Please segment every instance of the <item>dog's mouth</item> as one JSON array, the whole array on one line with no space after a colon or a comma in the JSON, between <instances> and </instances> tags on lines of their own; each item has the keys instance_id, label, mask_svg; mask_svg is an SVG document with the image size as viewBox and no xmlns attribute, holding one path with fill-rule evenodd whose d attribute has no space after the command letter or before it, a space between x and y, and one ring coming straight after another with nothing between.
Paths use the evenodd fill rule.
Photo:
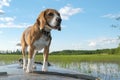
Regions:
<instances>
[{"instance_id":1,"label":"dog's mouth","mask_svg":"<svg viewBox=\"0 0 120 80\"><path fill-rule=\"evenodd\" d=\"M48 25L48 26L50 29L54 29L60 31L61 31L61 27L60 23L56 23L58 24L56 26L52 26Z\"/></svg>"},{"instance_id":2,"label":"dog's mouth","mask_svg":"<svg viewBox=\"0 0 120 80\"><path fill-rule=\"evenodd\" d=\"M60 31L61 31L61 18L60 21L56 21L56 25L54 26L47 22L47 25L49 26L46 26L50 29L54 29Z\"/></svg>"},{"instance_id":3,"label":"dog's mouth","mask_svg":"<svg viewBox=\"0 0 120 80\"><path fill-rule=\"evenodd\" d=\"M59 25L58 27L57 25L53 27L54 26L48 26L50 25L46 26L50 29L54 29L60 31L61 31L61 26Z\"/></svg>"},{"instance_id":4,"label":"dog's mouth","mask_svg":"<svg viewBox=\"0 0 120 80\"><path fill-rule=\"evenodd\" d=\"M61 23L62 19L58 17L57 19L56 17L56 26L52 26L52 28L57 30L60 31L61 31Z\"/></svg>"},{"instance_id":5,"label":"dog's mouth","mask_svg":"<svg viewBox=\"0 0 120 80\"><path fill-rule=\"evenodd\" d=\"M59 22L54 28L58 30L59 31L61 31L61 27Z\"/></svg>"}]
</instances>

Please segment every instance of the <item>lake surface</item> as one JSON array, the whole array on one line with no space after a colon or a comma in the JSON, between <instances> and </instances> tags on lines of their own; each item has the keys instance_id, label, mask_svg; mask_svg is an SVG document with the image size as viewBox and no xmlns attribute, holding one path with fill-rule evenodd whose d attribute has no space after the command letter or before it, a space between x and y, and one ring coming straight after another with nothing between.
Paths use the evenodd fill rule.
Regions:
<instances>
[{"instance_id":1,"label":"lake surface","mask_svg":"<svg viewBox=\"0 0 120 80\"><path fill-rule=\"evenodd\" d=\"M120 63L112 63L108 62L110 63L105 62L107 63L98 62L92 63L94 62L82 62L78 63L72 62L74 63L54 63L56 66L64 68L71 70L72 70L85 74L91 75L97 77L98 77L103 80L120 80Z\"/></svg>"},{"instance_id":2,"label":"lake surface","mask_svg":"<svg viewBox=\"0 0 120 80\"><path fill-rule=\"evenodd\" d=\"M54 63L51 62L54 66L67 69L69 70L78 72L89 75L96 77L98 77L102 80L120 80L120 63L110 62L103 62L105 63L101 62L76 62L66 63L56 62L58 63L52 62ZM0 62L0 66L3 65L14 63L16 63L16 61L14 62L15 61L11 62L2 62L4 61Z\"/></svg>"}]
</instances>

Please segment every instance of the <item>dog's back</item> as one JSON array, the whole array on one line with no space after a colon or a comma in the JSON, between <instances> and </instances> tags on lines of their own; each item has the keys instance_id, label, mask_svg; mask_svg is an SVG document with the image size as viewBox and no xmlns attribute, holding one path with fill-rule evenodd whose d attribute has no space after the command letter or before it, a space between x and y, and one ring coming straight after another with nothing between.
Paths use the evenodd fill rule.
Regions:
<instances>
[{"instance_id":1,"label":"dog's back","mask_svg":"<svg viewBox=\"0 0 120 80\"><path fill-rule=\"evenodd\" d=\"M26 40L30 31L31 27L32 26L29 27L23 32L21 40L21 44L22 48L23 46L27 46L28 45L27 40Z\"/></svg>"}]
</instances>

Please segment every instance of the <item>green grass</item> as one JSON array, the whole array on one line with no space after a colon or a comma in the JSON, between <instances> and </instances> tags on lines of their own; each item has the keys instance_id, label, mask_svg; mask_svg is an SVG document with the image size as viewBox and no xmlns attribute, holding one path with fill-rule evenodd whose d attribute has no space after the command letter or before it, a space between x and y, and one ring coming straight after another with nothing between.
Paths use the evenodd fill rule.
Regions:
<instances>
[{"instance_id":1,"label":"green grass","mask_svg":"<svg viewBox=\"0 0 120 80\"><path fill-rule=\"evenodd\" d=\"M52 62L84 62L82 61L86 62L84 61L91 62L120 62L120 55L49 55L49 61ZM18 61L21 57L22 59L22 55L0 55L0 61L9 62L14 61ZM42 55L37 55L35 59L37 61L42 61L43 57L42 59Z\"/></svg>"},{"instance_id":2,"label":"green grass","mask_svg":"<svg viewBox=\"0 0 120 80\"><path fill-rule=\"evenodd\" d=\"M22 55L1 55L0 53L0 65L6 64L10 64L14 62L18 61L21 56Z\"/></svg>"},{"instance_id":3,"label":"green grass","mask_svg":"<svg viewBox=\"0 0 120 80\"><path fill-rule=\"evenodd\" d=\"M56 55L53 56L54 55L50 56L49 61L56 62L81 62L85 61L90 62L120 62L120 55L60 55L56 56Z\"/></svg>"}]
</instances>

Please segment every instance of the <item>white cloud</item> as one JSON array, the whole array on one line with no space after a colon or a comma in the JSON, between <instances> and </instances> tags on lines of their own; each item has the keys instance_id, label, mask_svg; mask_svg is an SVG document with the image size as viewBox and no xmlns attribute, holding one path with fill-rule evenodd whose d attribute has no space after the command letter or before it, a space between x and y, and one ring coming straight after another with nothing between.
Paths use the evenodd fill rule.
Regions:
<instances>
[{"instance_id":1,"label":"white cloud","mask_svg":"<svg viewBox=\"0 0 120 80\"><path fill-rule=\"evenodd\" d=\"M8 3L12 0L0 0L0 7L1 9L4 5L5 6L9 7L10 4Z\"/></svg>"},{"instance_id":2,"label":"white cloud","mask_svg":"<svg viewBox=\"0 0 120 80\"><path fill-rule=\"evenodd\" d=\"M88 46L91 47L97 47L95 48L99 47L102 47L103 48L107 46L109 47L109 45L115 44L119 44L120 40L117 38L101 38L97 39L89 41L89 42Z\"/></svg>"},{"instance_id":3,"label":"white cloud","mask_svg":"<svg viewBox=\"0 0 120 80\"><path fill-rule=\"evenodd\" d=\"M120 17L120 13L116 14L107 14L102 16L102 17L111 19L115 19L119 17Z\"/></svg>"},{"instance_id":4,"label":"white cloud","mask_svg":"<svg viewBox=\"0 0 120 80\"><path fill-rule=\"evenodd\" d=\"M15 24L15 19L17 18L13 17L0 17L0 28L24 28L29 26L29 24L25 23L23 23Z\"/></svg>"},{"instance_id":5,"label":"white cloud","mask_svg":"<svg viewBox=\"0 0 120 80\"><path fill-rule=\"evenodd\" d=\"M2 10L4 6L9 7L10 6L9 2L10 4L11 0L0 0L0 13L4 13L4 11Z\"/></svg>"},{"instance_id":6,"label":"white cloud","mask_svg":"<svg viewBox=\"0 0 120 80\"><path fill-rule=\"evenodd\" d=\"M15 17L0 17L0 21L5 22L13 22L15 19Z\"/></svg>"},{"instance_id":7,"label":"white cloud","mask_svg":"<svg viewBox=\"0 0 120 80\"><path fill-rule=\"evenodd\" d=\"M29 26L29 24L27 23L19 23L17 24L15 23L16 17L0 17L0 28L24 28ZM0 0L0 14L4 14L5 12L3 9L3 7L9 7L10 5L11 0Z\"/></svg>"},{"instance_id":8,"label":"white cloud","mask_svg":"<svg viewBox=\"0 0 120 80\"><path fill-rule=\"evenodd\" d=\"M13 23L5 23L7 24L1 23L0 26L0 28L25 28L31 25L28 24L26 23L17 24Z\"/></svg>"},{"instance_id":9,"label":"white cloud","mask_svg":"<svg viewBox=\"0 0 120 80\"><path fill-rule=\"evenodd\" d=\"M14 51L21 48L21 46L16 46L17 43L20 42L20 37L18 38L12 38L8 40L4 40L4 43L3 40L0 44L3 46L0 46L0 50L5 51L7 50ZM8 44L9 44L9 45L8 46ZM6 47L6 45L7 45L7 46Z\"/></svg>"},{"instance_id":10,"label":"white cloud","mask_svg":"<svg viewBox=\"0 0 120 80\"><path fill-rule=\"evenodd\" d=\"M96 42L92 41L88 44L88 45L92 47L95 47L97 45Z\"/></svg>"},{"instance_id":11,"label":"white cloud","mask_svg":"<svg viewBox=\"0 0 120 80\"><path fill-rule=\"evenodd\" d=\"M68 47L69 49L80 50L82 46L82 44L81 43L73 43Z\"/></svg>"},{"instance_id":12,"label":"white cloud","mask_svg":"<svg viewBox=\"0 0 120 80\"><path fill-rule=\"evenodd\" d=\"M0 14L4 14L4 11L2 10L0 10Z\"/></svg>"},{"instance_id":13,"label":"white cloud","mask_svg":"<svg viewBox=\"0 0 120 80\"><path fill-rule=\"evenodd\" d=\"M69 17L78 13L83 12L83 9L81 8L74 8L70 5L66 5L66 6L60 9L59 11L61 15L62 19L67 20L69 19Z\"/></svg>"}]
</instances>

